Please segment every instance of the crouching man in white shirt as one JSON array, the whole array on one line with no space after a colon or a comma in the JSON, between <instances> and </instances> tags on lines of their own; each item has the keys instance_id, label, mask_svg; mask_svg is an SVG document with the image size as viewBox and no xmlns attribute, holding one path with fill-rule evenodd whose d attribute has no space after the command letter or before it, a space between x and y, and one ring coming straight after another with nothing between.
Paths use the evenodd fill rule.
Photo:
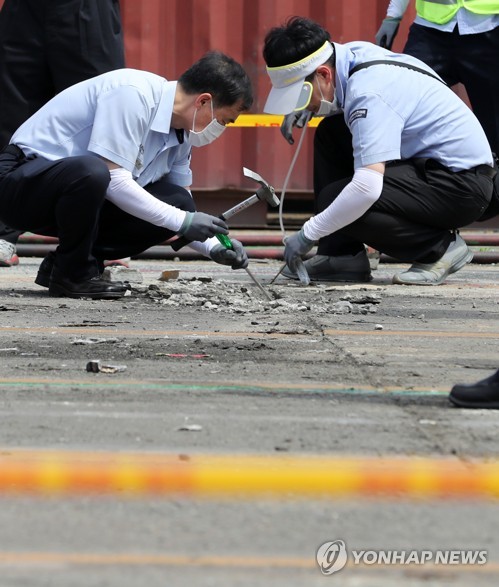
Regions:
<instances>
[{"instance_id":1,"label":"crouching man in white shirt","mask_svg":"<svg viewBox=\"0 0 499 587\"><path fill-rule=\"evenodd\" d=\"M191 148L205 146L218 137L240 114L250 108L253 100L250 80L241 66L231 58L219 52L209 52L175 81L169 81L153 73L130 69L116 70L79 83L58 94L22 125L12 137L11 144L0 153L0 219L20 230L58 237L60 245L40 265L35 283L48 288L51 295L78 298L119 298L127 291L123 284L104 281L101 277L104 259L128 257L139 253L176 235L182 235L192 241L191 246L217 262L241 269L248 264L247 256L241 244L233 239L234 250L227 250L214 238L216 234L228 234L228 226L219 218L197 211L189 189L193 179L190 167Z\"/></svg>"},{"instance_id":2,"label":"crouching man in white shirt","mask_svg":"<svg viewBox=\"0 0 499 587\"><path fill-rule=\"evenodd\" d=\"M497 172L491 150L484 132L476 116L451 90L432 69L414 57L398 54L366 42L332 43L329 34L320 24L305 18L295 17L282 26L271 29L265 39L263 54L272 86L264 110L269 113L289 115L305 109L323 118L314 136L314 188L317 214L305 222L301 230L287 239L284 255L288 266L281 274L297 279L297 263L317 245L317 254L304 263L311 280L367 282L372 278L364 243L411 267L393 276L393 283L411 285L437 285L471 261L473 254L457 230L483 217L495 214L494 178Z\"/></svg>"}]
</instances>

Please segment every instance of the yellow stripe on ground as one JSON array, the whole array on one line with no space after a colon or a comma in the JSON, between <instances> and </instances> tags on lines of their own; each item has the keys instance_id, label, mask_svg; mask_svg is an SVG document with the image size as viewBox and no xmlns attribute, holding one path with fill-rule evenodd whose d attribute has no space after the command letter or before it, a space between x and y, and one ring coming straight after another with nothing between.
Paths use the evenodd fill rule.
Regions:
<instances>
[{"instance_id":1,"label":"yellow stripe on ground","mask_svg":"<svg viewBox=\"0 0 499 587\"><path fill-rule=\"evenodd\" d=\"M149 496L247 499L272 497L301 498L408 498L413 499L468 498L490 499L499 497L499 461L463 463L454 459L420 458L351 458L233 455L214 456L190 454L188 460L169 454L163 455L155 454L146 458L141 454L107 453L45 452L4 451L0 454L0 494L18 495L31 494L42 496L83 494L129 496Z\"/></svg>"},{"instance_id":2,"label":"yellow stripe on ground","mask_svg":"<svg viewBox=\"0 0 499 587\"><path fill-rule=\"evenodd\" d=\"M31 566L69 564L93 566L118 565L147 566L209 567L222 568L258 568L262 569L271 568L295 569L304 568L317 568L313 560L295 558L273 557L249 557L215 556L175 555L132 553L114 553L110 554L88 553L30 552L0 552L0 565L27 565Z\"/></svg>"},{"instance_id":3,"label":"yellow stripe on ground","mask_svg":"<svg viewBox=\"0 0 499 587\"><path fill-rule=\"evenodd\" d=\"M0 552L0 565L11 566L16 565L23 566L23 572L28 568L57 565L98 566L154 566L200 568L205 567L226 569L230 568L259 570L276 569L295 571L299 569L320 572L314 558L258 556L214 556L178 555L138 553L109 553L105 554L95 553L33 552ZM379 564L371 565L362 564L354 565L350 560L341 573L356 571L374 573L378 572L410 570L411 575L453 575L457 573L477 573L491 575L499 574L499 563L489 562L483 565L470 565L458 564L440 565L429 563L422 565Z\"/></svg>"}]
</instances>

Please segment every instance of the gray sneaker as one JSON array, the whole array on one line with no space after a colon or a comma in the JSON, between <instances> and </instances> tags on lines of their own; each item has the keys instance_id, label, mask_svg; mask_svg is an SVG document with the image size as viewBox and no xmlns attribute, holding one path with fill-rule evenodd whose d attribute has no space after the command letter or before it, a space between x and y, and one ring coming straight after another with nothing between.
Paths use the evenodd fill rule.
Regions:
<instances>
[{"instance_id":1,"label":"gray sneaker","mask_svg":"<svg viewBox=\"0 0 499 587\"><path fill-rule=\"evenodd\" d=\"M0 267L9 267L14 266L19 264L19 259L16 253L16 246L10 242L0 239Z\"/></svg>"},{"instance_id":2,"label":"gray sneaker","mask_svg":"<svg viewBox=\"0 0 499 587\"><path fill-rule=\"evenodd\" d=\"M416 285L439 285L446 279L448 275L456 272L472 260L473 254L468 247L464 240L457 234L455 241L451 243L443 256L437 261L431 264L415 263L407 270L397 274L393 278L392 282L395 284Z\"/></svg>"},{"instance_id":3,"label":"gray sneaker","mask_svg":"<svg viewBox=\"0 0 499 587\"><path fill-rule=\"evenodd\" d=\"M304 263L311 281L342 282L367 282L372 279L369 260L366 251L361 251L354 255L332 256L316 255ZM293 279L298 279L297 273L293 272L286 266L282 273L283 276Z\"/></svg>"}]
</instances>

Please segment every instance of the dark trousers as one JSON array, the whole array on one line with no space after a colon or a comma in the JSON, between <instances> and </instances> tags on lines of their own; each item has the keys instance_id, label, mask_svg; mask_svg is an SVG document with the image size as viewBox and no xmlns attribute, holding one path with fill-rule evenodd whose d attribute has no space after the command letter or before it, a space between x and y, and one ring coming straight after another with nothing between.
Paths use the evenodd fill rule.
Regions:
<instances>
[{"instance_id":1,"label":"dark trousers","mask_svg":"<svg viewBox=\"0 0 499 587\"><path fill-rule=\"evenodd\" d=\"M72 157L53 162L40 158L27 159L10 153L1 153L0 158L0 217L8 224L23 232L28 231L43 235L58 237L59 241L56 254L56 264L63 275L77 281L87 279L98 274L104 259L113 259L135 255L172 237L175 232L148 223L123 211L104 198L110 181L109 171L103 160L93 156ZM195 211L195 205L188 190L161 180L146 187L147 191L164 202L187 211Z\"/></svg>"},{"instance_id":2,"label":"dark trousers","mask_svg":"<svg viewBox=\"0 0 499 587\"><path fill-rule=\"evenodd\" d=\"M124 49L119 0L5 0L0 13L0 148L7 145L13 133L33 114L56 94L74 84L108 71L125 67ZM0 224L0 238L16 244L20 232Z\"/></svg>"},{"instance_id":3,"label":"dark trousers","mask_svg":"<svg viewBox=\"0 0 499 587\"><path fill-rule=\"evenodd\" d=\"M457 27L450 33L412 23L404 52L421 60L429 65L450 85L461 83L465 86L472 107L484 130L493 151L499 155L499 69L498 65L499 51L499 27L485 33L466 35L460 35Z\"/></svg>"},{"instance_id":4,"label":"dark trousers","mask_svg":"<svg viewBox=\"0 0 499 587\"><path fill-rule=\"evenodd\" d=\"M333 256L354 254L364 249L364 243L401 261L431 263L437 261L445 252L454 237L451 231L477 220L484 213L492 197L493 179L475 170L464 172L454 173L434 161L421 159L394 162L386 165L382 194L379 199L366 213L353 223L319 241L318 254ZM352 136L341 114L324 119L317 128L314 143L314 189L316 196L316 214L328 207L351 180L354 172L353 163Z\"/></svg>"}]
</instances>

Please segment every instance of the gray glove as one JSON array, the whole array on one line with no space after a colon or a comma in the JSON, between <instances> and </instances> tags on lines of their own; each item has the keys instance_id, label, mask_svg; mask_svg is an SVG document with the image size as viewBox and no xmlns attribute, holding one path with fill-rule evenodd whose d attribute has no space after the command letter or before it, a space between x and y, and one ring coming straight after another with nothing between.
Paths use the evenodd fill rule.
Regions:
<instances>
[{"instance_id":1,"label":"gray glove","mask_svg":"<svg viewBox=\"0 0 499 587\"><path fill-rule=\"evenodd\" d=\"M379 30L378 31L375 36L376 44L386 49L391 50L394 40L398 31L399 26L402 18L392 17L388 17L383 20Z\"/></svg>"},{"instance_id":2,"label":"gray glove","mask_svg":"<svg viewBox=\"0 0 499 587\"><path fill-rule=\"evenodd\" d=\"M296 271L296 260L303 257L305 255L313 248L316 243L305 236L302 228L299 232L285 239L285 245L284 258L290 271Z\"/></svg>"},{"instance_id":3,"label":"gray glove","mask_svg":"<svg viewBox=\"0 0 499 587\"><path fill-rule=\"evenodd\" d=\"M308 121L312 114L309 110L303 110L299 112L293 112L284 116L284 119L280 127L281 133L288 143L292 145L294 144L294 139L292 135L293 129L295 127L299 128L303 128Z\"/></svg>"},{"instance_id":4,"label":"gray glove","mask_svg":"<svg viewBox=\"0 0 499 587\"><path fill-rule=\"evenodd\" d=\"M217 245L211 249L210 254L211 259L217 263L230 266L234 269L247 268L249 261L247 254L239 240L231 239L233 249L228 249L221 245Z\"/></svg>"},{"instance_id":5,"label":"gray glove","mask_svg":"<svg viewBox=\"0 0 499 587\"><path fill-rule=\"evenodd\" d=\"M198 241L202 242L209 238L221 233L227 235L229 231L226 223L219 218L202 212L187 212L185 219L178 232L178 234L191 241Z\"/></svg>"}]
</instances>

